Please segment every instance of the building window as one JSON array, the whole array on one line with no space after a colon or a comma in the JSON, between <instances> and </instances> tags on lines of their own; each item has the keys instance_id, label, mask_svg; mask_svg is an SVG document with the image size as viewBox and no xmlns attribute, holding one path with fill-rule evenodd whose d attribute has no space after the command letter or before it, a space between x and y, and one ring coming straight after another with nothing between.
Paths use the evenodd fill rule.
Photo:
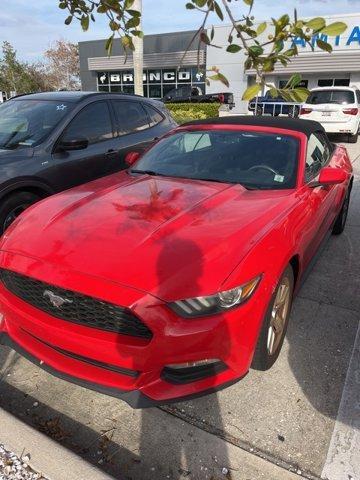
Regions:
<instances>
[{"instance_id":1,"label":"building window","mask_svg":"<svg viewBox=\"0 0 360 480\"><path fill-rule=\"evenodd\" d=\"M144 70L143 74L144 96L152 98L162 98L170 91L182 85L196 85L203 92L205 92L205 74L196 67L178 69L174 67L170 68ZM124 71L97 72L97 87L98 91L122 92L127 93L134 93L134 75L133 70L122 70Z\"/></svg>"},{"instance_id":2,"label":"building window","mask_svg":"<svg viewBox=\"0 0 360 480\"><path fill-rule=\"evenodd\" d=\"M278 88L283 89L287 84L289 80L290 79L282 79L280 80L279 81ZM302 79L298 85L297 86L297 87L301 87L306 88L308 87L308 80L306 79Z\"/></svg>"},{"instance_id":3,"label":"building window","mask_svg":"<svg viewBox=\"0 0 360 480\"><path fill-rule=\"evenodd\" d=\"M350 79L342 78L338 78L340 79L319 79L318 82L318 86L321 87L343 86L349 86L350 84Z\"/></svg>"}]
</instances>

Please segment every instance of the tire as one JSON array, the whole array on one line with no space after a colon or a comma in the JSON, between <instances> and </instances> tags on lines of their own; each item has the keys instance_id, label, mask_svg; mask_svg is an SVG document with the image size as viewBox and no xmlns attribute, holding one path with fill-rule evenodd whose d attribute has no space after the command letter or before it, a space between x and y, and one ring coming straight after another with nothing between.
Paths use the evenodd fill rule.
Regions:
<instances>
[{"instance_id":1,"label":"tire","mask_svg":"<svg viewBox=\"0 0 360 480\"><path fill-rule=\"evenodd\" d=\"M345 196L342 207L339 213L332 230L332 234L335 235L340 235L344 230L346 223L348 212L348 211L350 200L351 191L350 186Z\"/></svg>"},{"instance_id":2,"label":"tire","mask_svg":"<svg viewBox=\"0 0 360 480\"><path fill-rule=\"evenodd\" d=\"M27 208L31 205L40 200L40 197L30 192L24 192L18 192L10 195L1 201L0 212L0 234L2 234L10 225L15 219L19 215Z\"/></svg>"},{"instance_id":3,"label":"tire","mask_svg":"<svg viewBox=\"0 0 360 480\"><path fill-rule=\"evenodd\" d=\"M263 115L263 111L262 107L258 105L254 110L254 115L257 116L261 116Z\"/></svg>"},{"instance_id":4,"label":"tire","mask_svg":"<svg viewBox=\"0 0 360 480\"><path fill-rule=\"evenodd\" d=\"M279 281L272 297L260 332L251 367L254 369L264 371L270 369L277 359L280 353L285 336L291 311L293 297L294 283L294 275L292 267L288 264ZM280 304L282 294L280 290L286 287L285 291L283 290L283 297L286 293L285 299L285 303ZM276 323L279 325L278 332L274 328ZM273 314L276 310L276 315ZM280 311L282 314L278 315Z\"/></svg>"},{"instance_id":5,"label":"tire","mask_svg":"<svg viewBox=\"0 0 360 480\"><path fill-rule=\"evenodd\" d=\"M349 134L348 137L348 143L356 144L358 140L358 136L359 134L357 131L357 133L353 135Z\"/></svg>"}]
</instances>

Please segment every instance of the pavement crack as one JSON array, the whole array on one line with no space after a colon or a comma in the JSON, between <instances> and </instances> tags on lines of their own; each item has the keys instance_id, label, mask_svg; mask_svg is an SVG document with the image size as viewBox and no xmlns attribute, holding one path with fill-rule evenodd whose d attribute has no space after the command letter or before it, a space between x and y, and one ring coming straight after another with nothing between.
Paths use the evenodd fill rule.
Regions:
<instances>
[{"instance_id":1,"label":"pavement crack","mask_svg":"<svg viewBox=\"0 0 360 480\"><path fill-rule=\"evenodd\" d=\"M192 426L211 434L243 450L285 470L294 473L301 471L300 477L309 480L323 480L313 472L305 470L298 465L293 464L282 458L276 456L251 444L250 442L237 438L223 430L218 428L187 413L171 405L166 406L156 407L166 413L184 421Z\"/></svg>"}]
</instances>

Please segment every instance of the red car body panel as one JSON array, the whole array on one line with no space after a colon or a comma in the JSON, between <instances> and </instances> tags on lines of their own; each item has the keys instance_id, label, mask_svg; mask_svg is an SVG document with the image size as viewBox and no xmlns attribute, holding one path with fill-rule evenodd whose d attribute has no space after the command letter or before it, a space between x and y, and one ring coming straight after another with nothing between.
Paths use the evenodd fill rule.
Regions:
<instances>
[{"instance_id":1,"label":"red car body panel","mask_svg":"<svg viewBox=\"0 0 360 480\"><path fill-rule=\"evenodd\" d=\"M296 188L288 190L247 190L239 185L167 177L131 176L125 171L61 193L33 206L13 224L3 237L0 246L0 266L44 282L128 308L149 327L153 334L151 339L137 338L87 327L53 317L18 298L0 284L0 302L3 319L0 330L32 358L60 374L86 382L90 388L102 387L121 392L139 392L153 403L167 402L218 387L241 378L249 370L260 329L267 307L281 274L290 261L297 265L297 289L299 280L339 212L352 176L351 164L344 148L336 147L329 166L347 171L347 181L339 185L311 188L303 183L307 138L304 133L276 128L226 125L197 125L178 129L242 129L291 135L299 140L299 167ZM215 315L193 319L180 318L165 303L181 299L211 294L240 285L262 274L260 284L249 301L237 308ZM213 376L185 384L171 384L161 375L165 365L201 360L207 358L218 358L229 368ZM75 353L85 358L139 372L137 376L122 374L64 355L62 351ZM135 401L128 401L134 406L141 405Z\"/></svg>"}]
</instances>

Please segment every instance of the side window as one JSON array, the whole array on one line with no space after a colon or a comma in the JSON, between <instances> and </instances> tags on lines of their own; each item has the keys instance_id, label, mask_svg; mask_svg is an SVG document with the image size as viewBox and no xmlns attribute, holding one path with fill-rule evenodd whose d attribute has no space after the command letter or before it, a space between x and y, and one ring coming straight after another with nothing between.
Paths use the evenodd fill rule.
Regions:
<instances>
[{"instance_id":1,"label":"side window","mask_svg":"<svg viewBox=\"0 0 360 480\"><path fill-rule=\"evenodd\" d=\"M140 101L139 102L131 101L123 100L125 101L114 101L113 104L115 111L118 123L118 130L120 135L122 135L142 130L150 127L149 122L147 114Z\"/></svg>"},{"instance_id":2,"label":"side window","mask_svg":"<svg viewBox=\"0 0 360 480\"><path fill-rule=\"evenodd\" d=\"M358 104L360 105L360 90L356 90L356 99Z\"/></svg>"},{"instance_id":3,"label":"side window","mask_svg":"<svg viewBox=\"0 0 360 480\"><path fill-rule=\"evenodd\" d=\"M63 134L62 139L66 141L82 137L88 138L89 144L94 144L106 140L111 139L113 136L112 124L108 107L107 102L95 102L83 108L70 123Z\"/></svg>"},{"instance_id":4,"label":"side window","mask_svg":"<svg viewBox=\"0 0 360 480\"><path fill-rule=\"evenodd\" d=\"M147 112L148 115L150 120L150 126L153 126L158 124L159 123L164 119L162 115L154 108L146 104L144 104L144 107Z\"/></svg>"},{"instance_id":5,"label":"side window","mask_svg":"<svg viewBox=\"0 0 360 480\"><path fill-rule=\"evenodd\" d=\"M202 149L211 146L211 142L210 137L208 133L192 133L183 137L184 139L184 149L186 153Z\"/></svg>"},{"instance_id":6,"label":"side window","mask_svg":"<svg viewBox=\"0 0 360 480\"><path fill-rule=\"evenodd\" d=\"M305 171L305 181L308 182L317 176L322 167L326 165L330 158L331 153L329 144L326 138L320 133L316 133L311 135L308 141Z\"/></svg>"}]
</instances>

